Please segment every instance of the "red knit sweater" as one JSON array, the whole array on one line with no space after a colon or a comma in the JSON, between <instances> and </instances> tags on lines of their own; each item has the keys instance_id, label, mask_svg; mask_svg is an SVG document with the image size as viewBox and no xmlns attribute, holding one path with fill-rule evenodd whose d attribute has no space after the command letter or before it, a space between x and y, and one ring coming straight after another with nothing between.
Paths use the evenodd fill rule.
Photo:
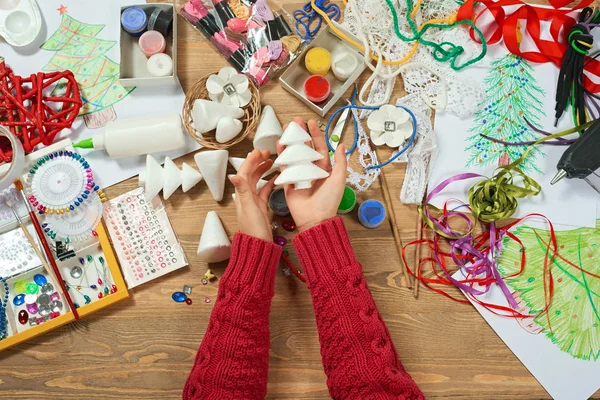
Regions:
<instances>
[{"instance_id":1,"label":"red knit sweater","mask_svg":"<svg viewBox=\"0 0 600 400\"><path fill-rule=\"evenodd\" d=\"M297 235L293 242L307 279L315 310L323 363L330 395L335 399L401 399L412 400L425 398L400 362L386 326L378 312L352 248L342 219L337 217ZM183 392L183 399L223 400L238 399L263 399L266 394L270 343L269 338L269 316L271 301L274 294L274 280L282 250L278 245L238 233L234 237L229 265L220 283L218 297L211 316L207 331L198 351L195 362Z\"/></svg>"}]
</instances>

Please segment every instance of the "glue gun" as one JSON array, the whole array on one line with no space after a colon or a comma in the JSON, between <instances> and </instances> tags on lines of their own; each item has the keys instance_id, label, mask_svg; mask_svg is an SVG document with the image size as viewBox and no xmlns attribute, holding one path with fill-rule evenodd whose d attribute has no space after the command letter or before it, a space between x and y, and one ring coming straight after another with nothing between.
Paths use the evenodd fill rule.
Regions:
<instances>
[{"instance_id":1,"label":"glue gun","mask_svg":"<svg viewBox=\"0 0 600 400\"><path fill-rule=\"evenodd\" d=\"M585 179L600 167L600 119L597 119L585 132L583 135L564 152L557 165L558 172L550 182L552 186L559 181L566 177L570 179L574 178Z\"/></svg>"}]
</instances>

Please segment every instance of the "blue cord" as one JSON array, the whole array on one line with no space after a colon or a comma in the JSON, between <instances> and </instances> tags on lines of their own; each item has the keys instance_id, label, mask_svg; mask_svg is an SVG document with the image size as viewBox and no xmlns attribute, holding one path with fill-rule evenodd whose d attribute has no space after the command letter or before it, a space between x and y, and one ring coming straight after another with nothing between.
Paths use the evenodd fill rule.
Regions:
<instances>
[{"instance_id":1,"label":"blue cord","mask_svg":"<svg viewBox=\"0 0 600 400\"><path fill-rule=\"evenodd\" d=\"M384 167L392 162L409 149L415 141L417 133L417 121L415 116L410 109L403 106L396 106L397 108L401 108L408 112L413 121L413 131L407 145L396 154L388 159L386 162L376 165L367 167L365 171ZM361 106L355 105L354 101L355 99L355 93L353 93L351 104L338 109L330 118L325 129L325 140L330 152L335 152L329 141L329 128L337 114L346 109L373 110L378 110L380 107ZM346 156L350 154L356 149L359 135L358 130L358 124L359 122L352 112L354 121L355 135L353 144L350 150L346 152Z\"/></svg>"},{"instance_id":2,"label":"blue cord","mask_svg":"<svg viewBox=\"0 0 600 400\"><path fill-rule=\"evenodd\" d=\"M294 18L296 21L295 28L298 35L306 42L311 42L321 28L323 22L323 18L313 10L310 0L309 2L304 5L302 9L298 9L294 11ZM331 20L339 21L341 15L341 11L338 5L334 4L329 4L327 0L316 0L315 6L327 14ZM316 27L311 30L311 27L316 20L317 22ZM305 28L302 33L300 27Z\"/></svg>"}]
</instances>

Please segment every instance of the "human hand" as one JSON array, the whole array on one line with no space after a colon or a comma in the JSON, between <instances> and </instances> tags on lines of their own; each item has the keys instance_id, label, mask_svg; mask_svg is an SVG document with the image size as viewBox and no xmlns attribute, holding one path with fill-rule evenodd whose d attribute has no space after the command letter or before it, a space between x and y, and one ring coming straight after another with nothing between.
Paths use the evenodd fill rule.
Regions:
<instances>
[{"instance_id":1,"label":"human hand","mask_svg":"<svg viewBox=\"0 0 600 400\"><path fill-rule=\"evenodd\" d=\"M257 192L256 187L258 181L266 171L272 167L273 161L269 159L270 154L268 150L262 152L256 149L249 154L237 173L237 175L231 177L230 180L235 187L236 195L235 203L240 232L257 238L272 242L273 238L272 230L270 220L268 216L268 198L273 189L275 180L277 175L272 178L261 190Z\"/></svg>"},{"instance_id":2,"label":"human hand","mask_svg":"<svg viewBox=\"0 0 600 400\"><path fill-rule=\"evenodd\" d=\"M316 120L308 120L308 130L312 138L314 149L323 155L324 159L314 162L318 166L331 174L327 179L314 181L310 189L304 189L296 190L293 184L284 185L286 201L299 232L302 232L324 221L335 217L344 192L346 176L347 163L344 144L340 144L337 148L335 154L335 166L332 170L329 153L324 134L319 128ZM302 118L297 117L293 120L306 130L307 126ZM277 148L279 155L286 148L278 143Z\"/></svg>"}]
</instances>

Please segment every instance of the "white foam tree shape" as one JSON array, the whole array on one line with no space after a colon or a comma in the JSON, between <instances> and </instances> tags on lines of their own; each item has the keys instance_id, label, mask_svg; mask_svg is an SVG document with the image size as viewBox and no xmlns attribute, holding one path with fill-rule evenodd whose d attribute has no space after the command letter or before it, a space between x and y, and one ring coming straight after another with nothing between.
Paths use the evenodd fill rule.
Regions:
<instances>
[{"instance_id":1,"label":"white foam tree shape","mask_svg":"<svg viewBox=\"0 0 600 400\"><path fill-rule=\"evenodd\" d=\"M329 173L312 163L324 158L324 156L305 143L312 141L310 135L296 123L292 121L284 132L280 140L280 144L287 146L275 161L275 165L287 167L283 170L275 182L275 185L294 184L296 189L308 189L312 187L313 181L329 177Z\"/></svg>"}]
</instances>

